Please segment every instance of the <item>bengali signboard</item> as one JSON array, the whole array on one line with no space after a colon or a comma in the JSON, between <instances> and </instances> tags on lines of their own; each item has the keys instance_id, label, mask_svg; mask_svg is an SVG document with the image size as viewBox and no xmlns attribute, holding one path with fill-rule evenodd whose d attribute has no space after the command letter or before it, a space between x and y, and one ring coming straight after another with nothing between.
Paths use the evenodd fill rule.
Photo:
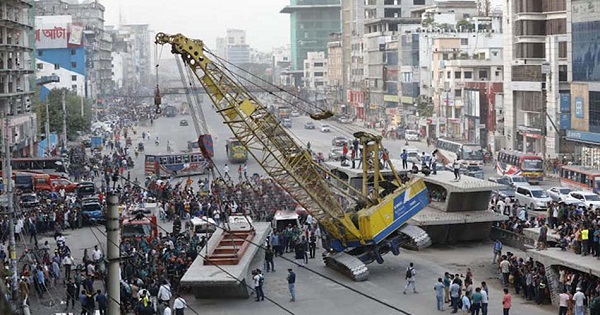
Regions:
<instances>
[{"instance_id":1,"label":"bengali signboard","mask_svg":"<svg viewBox=\"0 0 600 315\"><path fill-rule=\"evenodd\" d=\"M78 47L82 45L83 35L83 25L71 23L71 17L55 16L48 19L45 17L36 17L35 32L35 43L36 49L56 49L74 47Z\"/></svg>"}]
</instances>

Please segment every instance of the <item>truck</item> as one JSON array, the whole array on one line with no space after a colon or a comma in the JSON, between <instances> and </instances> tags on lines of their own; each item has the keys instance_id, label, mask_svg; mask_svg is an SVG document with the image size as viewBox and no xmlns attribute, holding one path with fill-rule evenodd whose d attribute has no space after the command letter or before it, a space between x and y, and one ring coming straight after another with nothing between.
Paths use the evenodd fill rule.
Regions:
<instances>
[{"instance_id":1,"label":"truck","mask_svg":"<svg viewBox=\"0 0 600 315\"><path fill-rule=\"evenodd\" d=\"M391 253L397 256L400 252L399 248L407 243L431 244L419 241L429 236L421 229L413 225L409 236L404 227L408 220L429 204L428 192L423 179L416 177L404 183L392 166L390 179L384 180L378 166L380 153L386 151L382 144L382 136L359 131L352 135L362 145L363 155L362 171L369 176L362 176L362 190L347 183L340 183L345 187L337 188L332 171L321 168L312 158L310 150L296 140L289 130L279 123L286 112L283 107L278 107L277 115L273 113L246 89L234 75L220 64L212 61L201 40L189 38L181 34L171 35L159 32L155 38L156 45L169 45L171 53L178 55L205 90L223 122L273 181L279 185L317 221L323 233L323 246L326 251L323 257L325 265L343 273L355 281L363 281L368 279L369 270L366 265L373 262L384 263L383 255ZM330 110L315 108L315 112L309 116L314 120L323 120L333 116Z\"/></svg>"},{"instance_id":2,"label":"truck","mask_svg":"<svg viewBox=\"0 0 600 315\"><path fill-rule=\"evenodd\" d=\"M92 151L97 149L102 150L103 144L103 140L101 136L94 136L92 137L91 138L91 149Z\"/></svg>"}]
</instances>

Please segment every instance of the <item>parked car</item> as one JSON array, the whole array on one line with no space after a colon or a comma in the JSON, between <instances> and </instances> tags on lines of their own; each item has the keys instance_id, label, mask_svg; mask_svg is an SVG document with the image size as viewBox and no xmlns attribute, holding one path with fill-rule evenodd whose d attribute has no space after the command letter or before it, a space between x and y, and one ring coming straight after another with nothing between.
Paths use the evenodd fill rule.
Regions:
<instances>
[{"instance_id":1,"label":"parked car","mask_svg":"<svg viewBox=\"0 0 600 315\"><path fill-rule=\"evenodd\" d=\"M332 139L332 146L338 147L342 147L345 145L349 145L349 140L341 136L337 136Z\"/></svg>"},{"instance_id":2,"label":"parked car","mask_svg":"<svg viewBox=\"0 0 600 315\"><path fill-rule=\"evenodd\" d=\"M569 197L569 193L573 191L572 189L564 187L553 187L549 189L548 188L547 192L550 197L555 201L560 201L564 199Z\"/></svg>"},{"instance_id":3,"label":"parked car","mask_svg":"<svg viewBox=\"0 0 600 315\"><path fill-rule=\"evenodd\" d=\"M408 129L410 130L405 130L405 139L408 141L419 141L420 139L420 135L418 131Z\"/></svg>"},{"instance_id":4,"label":"parked car","mask_svg":"<svg viewBox=\"0 0 600 315\"><path fill-rule=\"evenodd\" d=\"M305 123L304 128L305 129L313 129L314 131L315 127L315 124L311 121L309 121Z\"/></svg>"},{"instance_id":5,"label":"parked car","mask_svg":"<svg viewBox=\"0 0 600 315\"><path fill-rule=\"evenodd\" d=\"M183 126L188 126L189 124L187 120L186 119L182 119L181 121L180 119L180 124L178 125Z\"/></svg>"},{"instance_id":6,"label":"parked car","mask_svg":"<svg viewBox=\"0 0 600 315\"><path fill-rule=\"evenodd\" d=\"M568 196L581 201L585 203L586 206L596 208L600 207L600 196L592 192L580 191L571 191Z\"/></svg>"},{"instance_id":7,"label":"parked car","mask_svg":"<svg viewBox=\"0 0 600 315\"><path fill-rule=\"evenodd\" d=\"M341 148L333 147L335 148L331 148L328 155L328 159L330 160L339 161L341 158L342 154L342 150Z\"/></svg>"},{"instance_id":8,"label":"parked car","mask_svg":"<svg viewBox=\"0 0 600 315\"><path fill-rule=\"evenodd\" d=\"M349 117L345 116L342 116L338 119L339 123L346 124L352 122L352 121Z\"/></svg>"},{"instance_id":9,"label":"parked car","mask_svg":"<svg viewBox=\"0 0 600 315\"><path fill-rule=\"evenodd\" d=\"M39 203L39 199L35 193L28 193L26 194L22 194L20 197L20 203L21 207L26 208L34 207L38 205Z\"/></svg>"},{"instance_id":10,"label":"parked car","mask_svg":"<svg viewBox=\"0 0 600 315\"><path fill-rule=\"evenodd\" d=\"M291 117L299 117L300 115L299 111L295 110L292 110L290 114Z\"/></svg>"},{"instance_id":11,"label":"parked car","mask_svg":"<svg viewBox=\"0 0 600 315\"><path fill-rule=\"evenodd\" d=\"M539 187L531 186L517 186L515 195L517 200L519 201L519 204L527 206L532 210L547 210L549 203L553 201L548 195L545 190Z\"/></svg>"},{"instance_id":12,"label":"parked car","mask_svg":"<svg viewBox=\"0 0 600 315\"><path fill-rule=\"evenodd\" d=\"M329 125L327 124L322 124L321 127L321 132L325 133L329 133L331 130Z\"/></svg>"},{"instance_id":13,"label":"parked car","mask_svg":"<svg viewBox=\"0 0 600 315\"><path fill-rule=\"evenodd\" d=\"M92 196L96 194L96 187L94 183L92 182L80 182L82 183L78 183L75 189L75 194L76 192L77 197L82 198Z\"/></svg>"}]
</instances>

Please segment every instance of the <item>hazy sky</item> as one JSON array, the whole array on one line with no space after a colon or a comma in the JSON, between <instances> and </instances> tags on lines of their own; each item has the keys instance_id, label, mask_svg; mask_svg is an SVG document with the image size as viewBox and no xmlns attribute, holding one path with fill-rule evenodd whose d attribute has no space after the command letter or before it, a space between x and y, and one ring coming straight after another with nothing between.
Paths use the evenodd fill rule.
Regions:
<instances>
[{"instance_id":1,"label":"hazy sky","mask_svg":"<svg viewBox=\"0 0 600 315\"><path fill-rule=\"evenodd\" d=\"M210 49L215 50L215 38L224 36L227 28L236 28L246 30L247 43L252 47L264 52L271 52L272 48L289 43L289 14L278 13L284 6L289 4L290 0L167 0L99 0L105 7L105 25L118 25L120 12L126 24L149 24L153 32L181 33L189 37L203 40Z\"/></svg>"}]
</instances>

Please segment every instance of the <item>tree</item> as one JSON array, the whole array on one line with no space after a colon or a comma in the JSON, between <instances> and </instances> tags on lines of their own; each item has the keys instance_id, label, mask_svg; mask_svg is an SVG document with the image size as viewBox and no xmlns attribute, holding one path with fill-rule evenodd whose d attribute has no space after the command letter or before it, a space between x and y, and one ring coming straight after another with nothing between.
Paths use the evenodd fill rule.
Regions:
<instances>
[{"instance_id":1,"label":"tree","mask_svg":"<svg viewBox=\"0 0 600 315\"><path fill-rule=\"evenodd\" d=\"M38 102L36 109L37 118L41 127L37 130L41 130L45 128L46 116L46 101L48 105L50 132L61 134L63 129L63 120L62 97L63 91L65 94L66 111L67 113L66 119L67 135L69 140L73 140L82 132L89 131L91 124L92 116L91 101L83 98L84 116L81 116L81 97L77 96L76 93L66 89L52 89L45 102ZM45 129L41 132L45 134Z\"/></svg>"},{"instance_id":2,"label":"tree","mask_svg":"<svg viewBox=\"0 0 600 315\"><path fill-rule=\"evenodd\" d=\"M419 115L419 117L431 117L433 114L433 105L430 99L426 97L420 97L418 98L417 103L417 108L416 110Z\"/></svg>"}]
</instances>

